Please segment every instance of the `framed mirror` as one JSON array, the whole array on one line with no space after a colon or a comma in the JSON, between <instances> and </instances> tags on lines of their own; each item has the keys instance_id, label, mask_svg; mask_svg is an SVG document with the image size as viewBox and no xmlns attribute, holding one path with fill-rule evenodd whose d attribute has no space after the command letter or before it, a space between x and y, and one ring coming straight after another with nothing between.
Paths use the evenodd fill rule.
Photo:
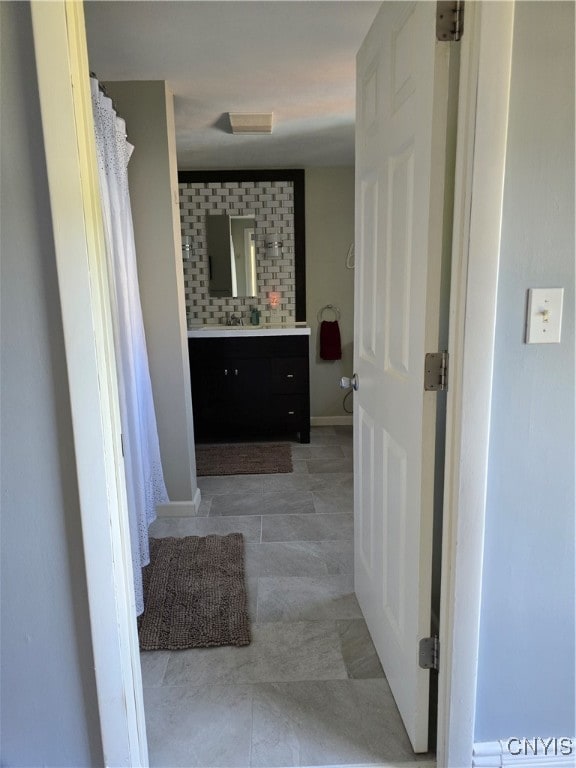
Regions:
<instances>
[{"instance_id":1,"label":"framed mirror","mask_svg":"<svg viewBox=\"0 0 576 768\"><path fill-rule=\"evenodd\" d=\"M253 206L248 202L238 207L221 196L218 188L222 185L236 186L240 192L246 192L253 184L272 182L286 182L287 200L279 204L290 206L290 257L293 261L293 275L290 279L290 285L279 287L285 296L291 295L293 304L290 314L298 323L306 320L305 205L304 169L280 170L261 170L201 171L178 171L178 180L181 185L203 185L203 196L196 206L197 213L203 212L201 220L194 216L194 223L189 224L191 234L197 238L196 244L202 272L207 277L205 294L215 305L215 312L231 306L227 299L240 301L244 298L263 297L270 288L258 277L262 270L259 261L264 239L275 228L273 208L266 214L266 207L263 203L259 211L252 210ZM241 248L232 244L238 239L240 228L247 228L239 220L251 218L255 220L255 267L248 257L248 264L240 254ZM227 242L228 250L222 249L227 272L220 272L220 263L216 263L211 240L216 237L222 246ZM235 255L235 270L232 269L232 248ZM232 233L233 225L237 233L234 242ZM212 232L212 227L221 229L220 233ZM277 272L283 272L285 267L279 266ZM236 280L236 292L233 285Z\"/></svg>"},{"instance_id":2,"label":"framed mirror","mask_svg":"<svg viewBox=\"0 0 576 768\"><path fill-rule=\"evenodd\" d=\"M211 297L219 298L226 297L257 297L256 248L255 239L256 219L250 215L229 215L220 213L206 216L206 229L209 275L209 293Z\"/></svg>"}]
</instances>

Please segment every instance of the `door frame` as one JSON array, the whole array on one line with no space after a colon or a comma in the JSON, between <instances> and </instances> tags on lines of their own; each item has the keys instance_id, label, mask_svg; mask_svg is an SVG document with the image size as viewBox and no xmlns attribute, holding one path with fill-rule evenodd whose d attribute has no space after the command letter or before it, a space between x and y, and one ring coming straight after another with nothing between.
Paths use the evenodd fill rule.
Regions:
<instances>
[{"instance_id":1,"label":"door frame","mask_svg":"<svg viewBox=\"0 0 576 768\"><path fill-rule=\"evenodd\" d=\"M113 342L108 273L99 184L83 7L81 0L58 0L54 2L31 1L31 12L51 210L70 399L91 632L92 647L103 756L105 766L143 768L148 765L148 757L134 591L130 537L122 447L116 362Z\"/></svg>"},{"instance_id":2,"label":"door frame","mask_svg":"<svg viewBox=\"0 0 576 768\"><path fill-rule=\"evenodd\" d=\"M442 552L437 750L438 766L471 766L473 753L479 642L485 512L488 476L488 460L499 260L505 171L515 1L497 2L466 2L465 27L461 50L455 181L449 335L449 384L447 406Z\"/></svg>"},{"instance_id":3,"label":"door frame","mask_svg":"<svg viewBox=\"0 0 576 768\"><path fill-rule=\"evenodd\" d=\"M146 766L148 761L142 685L133 598L129 538L111 326L106 307L107 288L94 141L91 131L90 93L82 0L32 0L32 18L49 183L73 422L96 681L105 766ZM472 764L481 594L482 563L497 289L511 63L514 2L493 3L484 1L467 4L461 56L450 316L450 383L448 402L442 573L437 763L442 766L464 766Z\"/></svg>"}]
</instances>

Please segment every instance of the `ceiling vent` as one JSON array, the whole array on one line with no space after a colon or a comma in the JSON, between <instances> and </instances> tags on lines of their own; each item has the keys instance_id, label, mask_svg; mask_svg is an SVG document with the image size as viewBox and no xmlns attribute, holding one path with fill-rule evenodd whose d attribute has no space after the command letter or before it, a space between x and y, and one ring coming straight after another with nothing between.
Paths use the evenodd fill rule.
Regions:
<instances>
[{"instance_id":1,"label":"ceiling vent","mask_svg":"<svg viewBox=\"0 0 576 768\"><path fill-rule=\"evenodd\" d=\"M229 117L232 131L233 134L272 134L272 128L273 113L229 113Z\"/></svg>"}]
</instances>

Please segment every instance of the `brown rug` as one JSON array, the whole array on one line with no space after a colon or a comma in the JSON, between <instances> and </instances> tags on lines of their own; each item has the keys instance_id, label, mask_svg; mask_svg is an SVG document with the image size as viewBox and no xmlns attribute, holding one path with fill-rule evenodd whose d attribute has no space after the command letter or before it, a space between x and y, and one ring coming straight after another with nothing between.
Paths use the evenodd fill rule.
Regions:
<instances>
[{"instance_id":1,"label":"brown rug","mask_svg":"<svg viewBox=\"0 0 576 768\"><path fill-rule=\"evenodd\" d=\"M143 581L145 610L138 620L140 650L177 650L228 645L247 646L251 641L244 573L244 542L242 533L233 533L224 536L212 535L197 537L150 539L150 564L143 569Z\"/></svg>"},{"instance_id":2,"label":"brown rug","mask_svg":"<svg viewBox=\"0 0 576 768\"><path fill-rule=\"evenodd\" d=\"M288 473L293 472L291 453L291 445L287 443L249 443L247 444L234 444L196 445L197 476L253 474Z\"/></svg>"}]
</instances>

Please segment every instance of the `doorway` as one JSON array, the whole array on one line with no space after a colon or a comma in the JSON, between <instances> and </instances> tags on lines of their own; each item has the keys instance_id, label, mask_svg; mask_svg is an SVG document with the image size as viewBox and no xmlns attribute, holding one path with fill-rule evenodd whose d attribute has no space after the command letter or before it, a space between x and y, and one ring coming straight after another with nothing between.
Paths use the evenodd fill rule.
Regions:
<instances>
[{"instance_id":1,"label":"doorway","mask_svg":"<svg viewBox=\"0 0 576 768\"><path fill-rule=\"evenodd\" d=\"M454 239L457 264L452 283L458 287L452 297L456 331L452 344L460 356L454 370L454 388L449 405L448 443L453 457L447 469L446 495L451 513L450 530L444 533L444 561L450 563L449 583L443 584L442 612L448 637L441 654L440 719L445 763L465 764L471 754L476 662L476 648L473 640L479 605L483 507L487 435L486 415L490 404L490 362L493 350L493 333L484 332L493 325L505 141L513 7L493 9L490 5L471 12L470 44L463 70L465 83L461 86L460 151ZM115 700L105 695L106 680L111 681L117 669L126 671L134 657L133 632L126 604L123 609L118 586L123 584L122 568L112 572L112 581L99 580L109 543L98 536L86 539L86 558L89 575L89 601L94 625L110 630L93 636L93 643L102 720L102 737L109 763L117 765L142 765L147 761L142 750L143 720L138 712L139 680L119 672L126 695ZM56 4L42 12L35 6L35 39L41 97L71 90L69 79L52 79L54 51L66 51L71 43L82 42L82 29L66 30L64 13L51 19ZM64 169L52 164L58 157L50 127L61 129L65 115L75 124L71 110L74 97L61 108L42 105L50 176L61 177ZM74 328L76 339L80 332L75 311L70 314L70 299L76 307L77 285L66 291L66 265L59 261L64 328ZM67 347L71 393L82 392L86 372L86 358ZM468 279L479 278L485 287L482 304L469 303ZM76 412L75 433L92 434L84 418L95 408L83 409L80 403ZM116 637L119 629L121 637L116 647L122 650L122 659L112 670L110 663L110 633ZM93 441L87 455L81 441L77 448L79 466L98 450ZM101 421L111 435L109 406L99 403ZM53 212L56 232L71 217L69 210L61 217L57 207ZM473 534L464 547L456 546L461 526ZM105 508L113 521L119 510L107 498ZM80 476L80 490L93 495L94 483L87 487ZM102 319L90 298L84 308ZM93 589L98 584L112 584L112 592ZM82 78L76 80L76 99L82 95ZM88 347L94 341L91 329L84 329ZM110 369L101 361L99 370L106 380ZM465 364L470 358L479 362L472 372ZM94 191L84 191L85 200L94 200ZM113 607L115 619L110 621L106 606ZM83 508L83 524L89 526L90 518ZM451 707L451 700L459 700L458 712ZM56 242L60 254L67 243ZM115 525L115 541L123 536ZM76 136L81 143L80 130L75 126ZM493 83L500 84L495 95ZM55 202L60 199L54 188Z\"/></svg>"}]
</instances>

